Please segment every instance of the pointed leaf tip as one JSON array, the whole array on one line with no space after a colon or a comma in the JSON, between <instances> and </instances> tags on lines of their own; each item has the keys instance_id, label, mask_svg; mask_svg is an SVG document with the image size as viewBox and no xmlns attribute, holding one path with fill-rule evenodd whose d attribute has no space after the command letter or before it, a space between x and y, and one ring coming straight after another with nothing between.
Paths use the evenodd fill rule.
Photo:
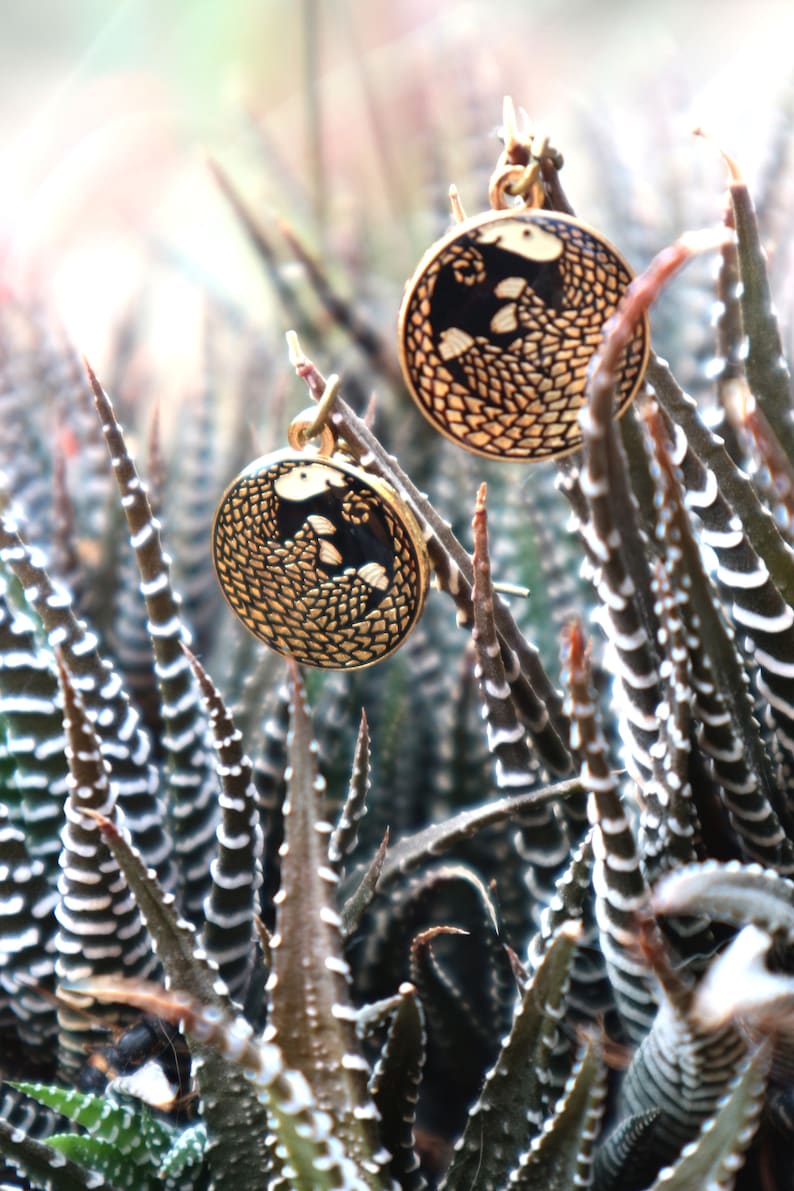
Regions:
<instances>
[{"instance_id":1,"label":"pointed leaf tip","mask_svg":"<svg viewBox=\"0 0 794 1191\"><path fill-rule=\"evenodd\" d=\"M565 661L573 673L580 672L588 660L589 646L586 642L579 617L575 617L567 621L561 631L562 650L565 656Z\"/></svg>"},{"instance_id":2,"label":"pointed leaf tip","mask_svg":"<svg viewBox=\"0 0 794 1191\"><path fill-rule=\"evenodd\" d=\"M90 363L87 358L83 355L83 362L88 378L90 384L95 396L98 400L107 399L101 384Z\"/></svg>"},{"instance_id":3,"label":"pointed leaf tip","mask_svg":"<svg viewBox=\"0 0 794 1191\"><path fill-rule=\"evenodd\" d=\"M93 369L87 357L83 354L82 359L83 364L92 386L95 386L98 382Z\"/></svg>"},{"instance_id":4,"label":"pointed leaf tip","mask_svg":"<svg viewBox=\"0 0 794 1191\"><path fill-rule=\"evenodd\" d=\"M714 148L719 154L727 168L731 185L744 185L744 179L737 160L721 146L717 144L705 129L701 126L697 126L693 131L693 135L703 140Z\"/></svg>"}]
</instances>

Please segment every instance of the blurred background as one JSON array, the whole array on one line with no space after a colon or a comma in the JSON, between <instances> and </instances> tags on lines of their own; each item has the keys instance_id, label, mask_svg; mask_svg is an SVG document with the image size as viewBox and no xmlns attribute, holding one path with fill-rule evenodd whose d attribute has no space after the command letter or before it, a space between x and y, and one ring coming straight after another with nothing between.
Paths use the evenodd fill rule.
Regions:
<instances>
[{"instance_id":1,"label":"blurred background","mask_svg":"<svg viewBox=\"0 0 794 1191\"><path fill-rule=\"evenodd\" d=\"M283 216L355 292L357 274L368 277L366 298L389 325L414 262L443 227L447 186L456 181L469 214L486 206L485 181L499 151L495 133L507 93L550 135L565 157L564 184L580 216L610 233L633 263L686 227L719 220L723 175L713 148L691 137L692 126L702 123L716 142L736 154L751 177L769 169L787 97L794 5L740 0L659 0L652 4L579 0L503 0L497 3L343 0L126 0L0 0L0 138L3 184L0 193L0 247L5 288L45 290L54 296L75 343L101 365L121 313L146 297L148 351L167 360L169 372L191 368L201 289L281 337L284 320L273 315L269 286L208 166L219 163L266 229ZM621 230L613 196L630 179L634 219L648 231L641 245ZM702 201L680 210L682 190Z\"/></svg>"},{"instance_id":2,"label":"blurred background","mask_svg":"<svg viewBox=\"0 0 794 1191\"><path fill-rule=\"evenodd\" d=\"M268 849L264 906L275 893L288 712L279 658L261 651L225 607L211 567L211 524L220 495L242 466L285 443L288 420L309 402L286 352L285 331L293 326L323 374L341 373L345 398L360 413L377 397L375 432L468 548L475 494L486 479L493 575L532 595L510 602L520 626L537 646L553 686L559 680L559 623L572 611L589 618L594 593L580 575L582 554L550 461L533 467L482 460L441 439L414 408L399 380L395 330L403 288L423 253L450 223L450 182L470 215L485 209L506 94L564 155L561 181L578 216L605 234L637 269L684 231L721 224L727 171L716 147L732 152L753 186L789 359L794 323L792 192L794 4L789 0L298 0L0 0L0 487L15 495L28 541L43 547L123 679L163 752L165 741L139 578L78 352L87 356L112 397L161 522L193 647L235 711L255 762ZM420 626L402 651L370 671L307 676L331 806L346 794L362 706L372 731L374 782L356 858L370 860L388 825L394 839L497 793L479 702L470 635L456 627L454 602L432 590ZM387 997L407 977L410 940L426 925L461 921L472 933L449 964L473 1009L430 1059L422 1149L428 1169L441 1167L501 1031L492 1004L510 1005L513 976L496 974L497 936L482 928L487 883L496 881L499 910L523 940L540 905L526 867L539 850L495 830L455 852L476 874L435 897L436 867L397 894L387 931L378 918L354 957L360 998ZM653 311L654 344L705 412L715 413L714 253L691 264ZM606 712L611 682L602 670L601 689ZM550 882L555 857L537 865Z\"/></svg>"}]
</instances>

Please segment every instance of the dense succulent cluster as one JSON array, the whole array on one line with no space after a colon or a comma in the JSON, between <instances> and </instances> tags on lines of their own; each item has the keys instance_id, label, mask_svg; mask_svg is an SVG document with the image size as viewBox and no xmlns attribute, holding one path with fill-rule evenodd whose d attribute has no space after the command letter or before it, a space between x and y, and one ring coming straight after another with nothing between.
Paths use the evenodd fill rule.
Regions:
<instances>
[{"instance_id":1,"label":"dense succulent cluster","mask_svg":"<svg viewBox=\"0 0 794 1191\"><path fill-rule=\"evenodd\" d=\"M0 317L0 1075L0 1187L13 1188L403 1188L663 1189L792 1187L794 944L794 433L792 396L756 213L738 169L729 161L728 235L709 238L718 260L716 329L704 326L680 370L699 390L696 404L661 358L651 357L645 390L619 423L611 419L622 347L641 313L703 242L684 238L652 262L607 330L589 379L580 453L530 470L476 460L439 439L404 403L390 331L367 319L287 230L287 249L304 274L282 270L280 249L219 169L216 174L271 278L286 319L318 357L339 358L328 337L342 331L353 347L330 422L359 466L387 480L411 510L424 535L437 584L418 629L394 658L353 674L304 673L250 639L222 605L212 572L208 535L215 502L248 453L246 422L275 444L274 413L259 396L264 369L279 370L258 330L207 295L203 388L184 409L171 455L152 430L144 485L111 402L41 299L5 298ZM122 419L141 432L144 411L130 398L131 323L104 375ZM554 156L540 154L546 207L570 212ZM326 381L293 341L294 385L319 398ZM377 434L360 410L377 388ZM696 364L711 353L709 383Z\"/></svg>"}]
</instances>

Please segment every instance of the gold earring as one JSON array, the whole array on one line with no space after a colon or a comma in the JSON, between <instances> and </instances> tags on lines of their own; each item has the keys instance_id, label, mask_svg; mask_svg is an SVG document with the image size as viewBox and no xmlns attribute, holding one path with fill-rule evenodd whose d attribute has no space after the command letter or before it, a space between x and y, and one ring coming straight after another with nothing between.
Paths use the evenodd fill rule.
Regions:
<instances>
[{"instance_id":1,"label":"gold earring","mask_svg":"<svg viewBox=\"0 0 794 1191\"><path fill-rule=\"evenodd\" d=\"M401 644L420 617L428 585L429 565L422 533L408 508L386 482L362 471L342 456L330 425L319 426L314 408L293 419L288 432L289 447L255 460L228 487L215 514L212 532L214 566L225 599L252 635L304 665L326 669L352 669L366 667L389 656ZM310 447L306 431L319 434L319 447Z\"/></svg>"},{"instance_id":2,"label":"gold earring","mask_svg":"<svg viewBox=\"0 0 794 1191\"><path fill-rule=\"evenodd\" d=\"M599 345L603 326L615 310L633 276L628 266L609 241L574 217L542 209L546 197L539 162L550 152L545 139L538 149L531 137L517 135L513 118L489 190L492 210L460 222L425 254L408 284L398 320L399 354L405 381L420 410L438 431L467 450L488 458L530 461L562 456L581 445L577 414L583 404L588 365ZM615 415L625 411L642 383L650 347L649 324L644 318L624 352ZM460 218L463 210L453 199L453 208Z\"/></svg>"}]
</instances>

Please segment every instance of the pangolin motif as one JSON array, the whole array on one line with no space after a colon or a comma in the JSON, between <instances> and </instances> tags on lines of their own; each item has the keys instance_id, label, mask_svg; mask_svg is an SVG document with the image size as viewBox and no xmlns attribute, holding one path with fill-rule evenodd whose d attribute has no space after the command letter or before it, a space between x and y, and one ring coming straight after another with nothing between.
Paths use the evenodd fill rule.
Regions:
<instances>
[{"instance_id":1,"label":"pangolin motif","mask_svg":"<svg viewBox=\"0 0 794 1191\"><path fill-rule=\"evenodd\" d=\"M340 461L285 450L254 462L231 484L218 507L213 528L213 554L217 576L227 602L253 634L277 650L311 666L337 669L364 667L387 656L400 644L419 616L426 586L427 562L419 529L385 484L368 478Z\"/></svg>"},{"instance_id":2,"label":"pangolin motif","mask_svg":"<svg viewBox=\"0 0 794 1191\"><path fill-rule=\"evenodd\" d=\"M609 242L571 217L533 210L489 213L463 223L425 256L407 290L400 316L400 354L406 381L422 412L439 431L468 449L486 457L532 460L558 456L577 448L581 441L577 419L583 400L588 365L600 341L603 325L614 312L633 275ZM648 321L642 320L624 353L616 412L622 413L641 385L649 349Z\"/></svg>"}]
</instances>

